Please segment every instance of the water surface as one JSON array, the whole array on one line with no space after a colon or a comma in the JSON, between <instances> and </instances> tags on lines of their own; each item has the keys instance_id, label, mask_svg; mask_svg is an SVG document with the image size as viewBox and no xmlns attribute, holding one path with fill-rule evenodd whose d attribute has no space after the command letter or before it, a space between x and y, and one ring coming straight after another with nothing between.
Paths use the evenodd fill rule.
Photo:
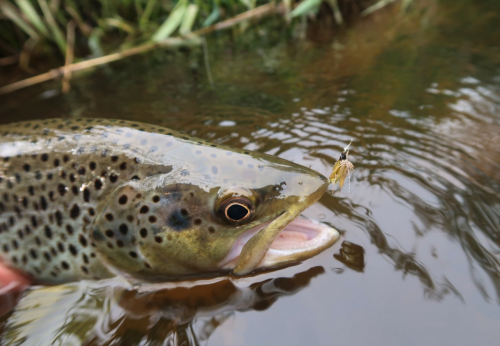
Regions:
<instances>
[{"instance_id":1,"label":"water surface","mask_svg":"<svg viewBox=\"0 0 500 346\"><path fill-rule=\"evenodd\" d=\"M342 191L326 195L305 214L342 230L342 239L328 251L300 265L238 282L220 281L201 288L166 288L154 293L121 290L120 285L100 287L72 285L60 289L62 298L46 311L52 317L74 305L95 318L81 319L78 329L59 317L50 329L18 327L26 316L19 312L8 319L4 338L21 329L32 338L48 342L57 335L66 340L86 340L87 344L167 345L172 344L246 345L374 345L497 345L500 338L500 49L500 8L495 1L445 0L417 5L404 16L395 8L383 11L340 30L333 28L325 33L325 22L287 26L279 19L268 19L249 28L241 27L209 37L208 56L213 85L209 81L202 48L172 52L160 51L116 63L73 80L71 93L61 96L58 83L49 83L0 97L0 122L55 117L99 117L138 120L162 125L217 142L273 154L310 167L328 176L343 147L353 139L350 156L356 170ZM53 294L52 290L34 289L32 299Z\"/></svg>"}]
</instances>

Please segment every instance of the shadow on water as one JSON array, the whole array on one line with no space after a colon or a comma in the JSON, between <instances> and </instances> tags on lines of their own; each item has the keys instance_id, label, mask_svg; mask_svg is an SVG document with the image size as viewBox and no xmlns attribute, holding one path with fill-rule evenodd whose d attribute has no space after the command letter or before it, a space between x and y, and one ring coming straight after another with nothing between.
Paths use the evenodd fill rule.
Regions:
<instances>
[{"instance_id":1,"label":"shadow on water","mask_svg":"<svg viewBox=\"0 0 500 346\"><path fill-rule=\"evenodd\" d=\"M1 345L117 345L198 345L207 341L212 333L227 320L232 318L236 312L268 310L279 298L296 294L309 285L311 280L324 272L323 267L315 267L290 277L271 278L251 283L240 283L225 279L210 283L189 283L184 287L160 288L159 286L132 289L117 280L105 280L98 282L86 282L42 288L33 288L26 293L16 309L5 324Z\"/></svg>"}]
</instances>

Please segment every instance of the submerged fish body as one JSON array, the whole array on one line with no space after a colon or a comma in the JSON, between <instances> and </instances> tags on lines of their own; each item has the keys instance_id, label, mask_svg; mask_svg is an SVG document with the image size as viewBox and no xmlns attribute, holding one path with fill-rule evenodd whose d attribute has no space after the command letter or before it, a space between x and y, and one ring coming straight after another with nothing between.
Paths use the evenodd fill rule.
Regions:
<instances>
[{"instance_id":1,"label":"submerged fish body","mask_svg":"<svg viewBox=\"0 0 500 346\"><path fill-rule=\"evenodd\" d=\"M40 283L55 283L86 279L98 279L121 275L133 279L168 280L191 276L203 276L221 270L243 275L255 269L279 266L300 261L319 253L338 239L338 232L327 226L296 218L302 211L320 198L327 188L327 179L314 171L273 156L242 150L208 142L157 126L118 120L88 119L55 119L11 124L0 127L0 261L13 268L23 271Z\"/></svg>"}]
</instances>

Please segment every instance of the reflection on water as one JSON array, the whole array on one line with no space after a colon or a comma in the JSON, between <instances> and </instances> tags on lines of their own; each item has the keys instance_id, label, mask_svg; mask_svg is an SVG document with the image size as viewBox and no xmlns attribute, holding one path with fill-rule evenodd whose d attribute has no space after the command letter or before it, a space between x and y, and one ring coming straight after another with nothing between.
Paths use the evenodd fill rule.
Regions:
<instances>
[{"instance_id":1,"label":"reflection on water","mask_svg":"<svg viewBox=\"0 0 500 346\"><path fill-rule=\"evenodd\" d=\"M267 278L263 281L253 280L243 280L235 283L227 279L213 282L189 282L176 286L172 284L170 288L162 288L158 285L133 289L118 280L105 280L98 282L86 282L43 288L35 288L27 292L5 325L1 345L190 345L197 345L207 342L212 333L227 320L234 317L235 312L242 312L250 310L263 311L272 306L279 298L295 294L307 286L314 277L324 273L324 268L315 267L290 277Z\"/></svg>"},{"instance_id":2,"label":"reflection on water","mask_svg":"<svg viewBox=\"0 0 500 346\"><path fill-rule=\"evenodd\" d=\"M344 241L341 245L341 247L338 254L334 254L334 258L340 262L344 264L349 268L359 272L363 272L365 267L364 250L361 246L355 244L348 241Z\"/></svg>"},{"instance_id":3,"label":"reflection on water","mask_svg":"<svg viewBox=\"0 0 500 346\"><path fill-rule=\"evenodd\" d=\"M287 27L280 21L270 20L258 25L258 30L235 29L208 40L214 86L207 83L202 51L158 52L114 64L73 81L73 89L66 97L58 93L59 84L47 84L0 98L0 121L72 116L136 119L165 126L228 145L270 153L300 163L328 175L343 148L353 139L349 156L356 168L349 189L326 195L306 212L306 216L331 224L342 232L342 240L324 253L294 268L307 273L309 268L322 267L325 271L300 293L278 301L266 312L234 314L225 322L224 310L201 327L198 311L190 324L187 316L180 325L190 325L181 332L194 344L193 336L210 335L212 345L285 344L289 345L384 344L497 345L500 334L500 75L500 11L495 1L449 0L412 2L413 10L400 17L397 7L382 11L332 35L319 31L322 22ZM120 311L134 311L141 323L156 326L140 312L125 306L123 297L114 318L96 323L103 329L92 337L98 338L120 329ZM156 332L168 338L169 319L165 317L155 330L137 329L151 337ZM275 272L275 276L291 277L290 268ZM169 296L168 312L175 303L179 296ZM202 301L192 300L192 306L205 306ZM221 290L230 290L230 285L219 283Z\"/></svg>"}]
</instances>

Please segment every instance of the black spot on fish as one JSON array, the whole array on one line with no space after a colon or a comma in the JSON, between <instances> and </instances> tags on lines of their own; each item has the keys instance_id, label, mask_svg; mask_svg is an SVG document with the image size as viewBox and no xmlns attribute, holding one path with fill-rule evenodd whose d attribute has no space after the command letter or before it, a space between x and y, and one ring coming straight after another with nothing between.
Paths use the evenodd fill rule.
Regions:
<instances>
[{"instance_id":1,"label":"black spot on fish","mask_svg":"<svg viewBox=\"0 0 500 346\"><path fill-rule=\"evenodd\" d=\"M95 187L96 190L100 190L102 188L103 184L101 180L100 179L96 179L94 183Z\"/></svg>"},{"instance_id":2,"label":"black spot on fish","mask_svg":"<svg viewBox=\"0 0 500 346\"><path fill-rule=\"evenodd\" d=\"M111 174L110 177L110 182L115 183L117 181L118 177L116 174Z\"/></svg>"},{"instance_id":3,"label":"black spot on fish","mask_svg":"<svg viewBox=\"0 0 500 346\"><path fill-rule=\"evenodd\" d=\"M173 229L177 231L181 231L190 227L191 223L189 216L185 215L182 214L180 210L176 210L169 215L167 221L168 226Z\"/></svg>"},{"instance_id":4,"label":"black spot on fish","mask_svg":"<svg viewBox=\"0 0 500 346\"><path fill-rule=\"evenodd\" d=\"M111 230L106 230L105 232L106 236L111 238L112 237L114 236L114 232Z\"/></svg>"},{"instance_id":5,"label":"black spot on fish","mask_svg":"<svg viewBox=\"0 0 500 346\"><path fill-rule=\"evenodd\" d=\"M58 187L58 191L61 196L64 196L66 193L66 186L63 184L59 184Z\"/></svg>"},{"instance_id":6,"label":"black spot on fish","mask_svg":"<svg viewBox=\"0 0 500 346\"><path fill-rule=\"evenodd\" d=\"M40 203L42 210L46 210L48 206L48 204L46 198L43 196L41 196L40 201Z\"/></svg>"},{"instance_id":7,"label":"black spot on fish","mask_svg":"<svg viewBox=\"0 0 500 346\"><path fill-rule=\"evenodd\" d=\"M89 165L89 166L92 171L96 169L96 163L95 162L91 162Z\"/></svg>"},{"instance_id":8,"label":"black spot on fish","mask_svg":"<svg viewBox=\"0 0 500 346\"><path fill-rule=\"evenodd\" d=\"M90 192L88 188L86 188L83 190L84 200L85 202L89 202L90 200Z\"/></svg>"},{"instance_id":9,"label":"black spot on fish","mask_svg":"<svg viewBox=\"0 0 500 346\"><path fill-rule=\"evenodd\" d=\"M69 268L69 264L67 262L63 261L61 263L62 268L66 270L70 269Z\"/></svg>"},{"instance_id":10,"label":"black spot on fish","mask_svg":"<svg viewBox=\"0 0 500 346\"><path fill-rule=\"evenodd\" d=\"M24 163L23 168L26 172L29 172L31 168L29 164L25 164Z\"/></svg>"},{"instance_id":11,"label":"black spot on fish","mask_svg":"<svg viewBox=\"0 0 500 346\"><path fill-rule=\"evenodd\" d=\"M164 242L163 241L163 239L159 236L157 236L154 238L155 242L160 243Z\"/></svg>"},{"instance_id":12,"label":"black spot on fish","mask_svg":"<svg viewBox=\"0 0 500 346\"><path fill-rule=\"evenodd\" d=\"M109 221L113 221L114 219L114 218L113 214L109 213L108 212L105 216L105 218Z\"/></svg>"},{"instance_id":13,"label":"black spot on fish","mask_svg":"<svg viewBox=\"0 0 500 346\"><path fill-rule=\"evenodd\" d=\"M80 214L80 209L77 204L74 204L72 208L70 210L70 217L73 219L77 219Z\"/></svg>"},{"instance_id":14,"label":"black spot on fish","mask_svg":"<svg viewBox=\"0 0 500 346\"><path fill-rule=\"evenodd\" d=\"M47 224L44 229L46 237L49 239L52 239L53 233L52 234L52 230Z\"/></svg>"},{"instance_id":15,"label":"black spot on fish","mask_svg":"<svg viewBox=\"0 0 500 346\"><path fill-rule=\"evenodd\" d=\"M126 204L128 199L126 195L122 195L119 199L119 201L118 199L119 204L123 205Z\"/></svg>"},{"instance_id":16,"label":"black spot on fish","mask_svg":"<svg viewBox=\"0 0 500 346\"><path fill-rule=\"evenodd\" d=\"M72 244L70 244L68 248L72 255L76 256L78 253L78 251L76 247Z\"/></svg>"},{"instance_id":17,"label":"black spot on fish","mask_svg":"<svg viewBox=\"0 0 500 346\"><path fill-rule=\"evenodd\" d=\"M68 224L66 226L66 230L69 235L72 235L74 231L72 226Z\"/></svg>"},{"instance_id":18,"label":"black spot on fish","mask_svg":"<svg viewBox=\"0 0 500 346\"><path fill-rule=\"evenodd\" d=\"M128 228L126 224L121 224L119 227L120 234L121 232L124 235L126 235L128 231Z\"/></svg>"},{"instance_id":19,"label":"black spot on fish","mask_svg":"<svg viewBox=\"0 0 500 346\"><path fill-rule=\"evenodd\" d=\"M142 238L146 238L148 233L147 230L148 229L143 228L140 230L140 234Z\"/></svg>"},{"instance_id":20,"label":"black spot on fish","mask_svg":"<svg viewBox=\"0 0 500 346\"><path fill-rule=\"evenodd\" d=\"M124 163L121 163L119 167L121 171L122 170L125 170L127 167L126 162L122 162Z\"/></svg>"},{"instance_id":21,"label":"black spot on fish","mask_svg":"<svg viewBox=\"0 0 500 346\"><path fill-rule=\"evenodd\" d=\"M87 246L87 240L81 233L79 236L79 241L82 246L85 247Z\"/></svg>"},{"instance_id":22,"label":"black spot on fish","mask_svg":"<svg viewBox=\"0 0 500 346\"><path fill-rule=\"evenodd\" d=\"M145 214L149 212L149 207L147 206L143 206L142 208L141 206L140 212L141 214Z\"/></svg>"},{"instance_id":23,"label":"black spot on fish","mask_svg":"<svg viewBox=\"0 0 500 346\"><path fill-rule=\"evenodd\" d=\"M38 224L38 222L36 216L32 216L31 219L31 221L33 228L37 228Z\"/></svg>"},{"instance_id":24,"label":"black spot on fish","mask_svg":"<svg viewBox=\"0 0 500 346\"><path fill-rule=\"evenodd\" d=\"M59 211L57 211L55 212L56 222L58 226L62 226L62 222L63 218L62 213Z\"/></svg>"}]
</instances>

